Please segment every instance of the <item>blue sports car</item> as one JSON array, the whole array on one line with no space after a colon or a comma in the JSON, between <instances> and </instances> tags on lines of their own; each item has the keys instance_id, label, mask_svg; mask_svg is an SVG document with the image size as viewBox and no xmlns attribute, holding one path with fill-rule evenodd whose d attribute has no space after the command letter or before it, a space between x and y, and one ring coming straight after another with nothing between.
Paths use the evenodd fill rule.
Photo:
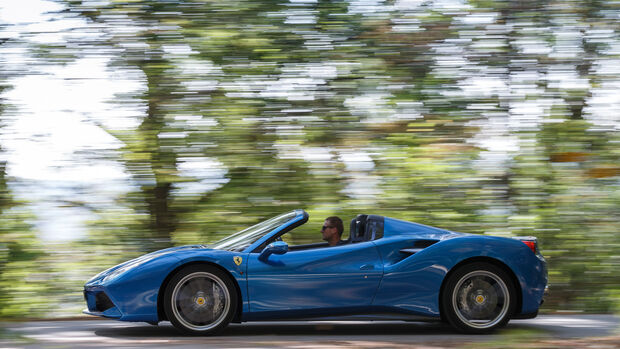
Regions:
<instances>
[{"instance_id":1,"label":"blue sports car","mask_svg":"<svg viewBox=\"0 0 620 349\"><path fill-rule=\"evenodd\" d=\"M351 221L349 238L341 244L331 247L326 243L293 245L289 235L308 221L308 214L301 209L271 218L210 245L195 245L171 248L154 252L115 266L98 274L85 284L84 294L88 308L84 313L126 321L140 321L154 324L168 320L181 331L191 334L214 334L222 330L231 322L289 319L332 318L391 320L435 320L448 322L459 331L471 333L485 333L504 325L512 318L531 318L537 315L547 284L546 263L533 237L509 238L465 234L377 215L359 215Z\"/></svg>"}]
</instances>

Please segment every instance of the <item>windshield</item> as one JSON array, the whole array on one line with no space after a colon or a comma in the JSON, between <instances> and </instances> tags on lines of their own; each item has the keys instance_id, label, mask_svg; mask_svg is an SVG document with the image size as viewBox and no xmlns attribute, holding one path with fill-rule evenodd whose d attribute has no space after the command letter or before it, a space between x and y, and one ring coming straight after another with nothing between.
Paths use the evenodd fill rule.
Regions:
<instances>
[{"instance_id":1,"label":"windshield","mask_svg":"<svg viewBox=\"0 0 620 349\"><path fill-rule=\"evenodd\" d=\"M233 251L242 251L248 247L270 231L293 219L298 215L299 211L292 211L287 213L277 216L257 224L227 237L209 246L209 248Z\"/></svg>"}]
</instances>

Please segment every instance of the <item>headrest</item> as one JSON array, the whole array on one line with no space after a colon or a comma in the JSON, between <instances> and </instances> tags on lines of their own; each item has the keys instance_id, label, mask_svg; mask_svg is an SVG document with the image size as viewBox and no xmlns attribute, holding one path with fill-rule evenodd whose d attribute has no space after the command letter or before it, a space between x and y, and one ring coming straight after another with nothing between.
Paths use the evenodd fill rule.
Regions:
<instances>
[{"instance_id":1,"label":"headrest","mask_svg":"<svg viewBox=\"0 0 620 349\"><path fill-rule=\"evenodd\" d=\"M365 241L365 237L366 225L367 215L360 214L355 218L351 221L350 230L350 242L356 242Z\"/></svg>"}]
</instances>

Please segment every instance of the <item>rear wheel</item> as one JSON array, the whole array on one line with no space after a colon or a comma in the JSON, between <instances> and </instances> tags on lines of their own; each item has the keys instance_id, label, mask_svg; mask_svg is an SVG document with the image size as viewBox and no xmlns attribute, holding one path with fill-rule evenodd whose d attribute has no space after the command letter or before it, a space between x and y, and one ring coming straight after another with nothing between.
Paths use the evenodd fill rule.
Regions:
<instances>
[{"instance_id":1,"label":"rear wheel","mask_svg":"<svg viewBox=\"0 0 620 349\"><path fill-rule=\"evenodd\" d=\"M164 298L164 306L167 317L175 327L185 333L197 335L210 335L218 333L225 328L232 319L236 311L237 305L237 294L232 280L223 272L215 267L202 265L193 265L182 269L173 276L166 288Z\"/></svg>"},{"instance_id":2,"label":"rear wheel","mask_svg":"<svg viewBox=\"0 0 620 349\"><path fill-rule=\"evenodd\" d=\"M515 287L510 277L503 269L488 263L477 262L460 267L451 274L444 287L442 298L442 314L449 323L460 331L468 333L485 333L506 325L516 308L516 294Z\"/></svg>"}]
</instances>

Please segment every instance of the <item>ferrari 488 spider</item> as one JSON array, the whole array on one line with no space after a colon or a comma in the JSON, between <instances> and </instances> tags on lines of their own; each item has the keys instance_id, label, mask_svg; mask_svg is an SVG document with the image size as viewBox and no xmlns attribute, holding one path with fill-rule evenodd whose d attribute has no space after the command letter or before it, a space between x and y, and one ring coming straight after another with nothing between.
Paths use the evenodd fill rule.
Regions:
<instances>
[{"instance_id":1,"label":"ferrari 488 spider","mask_svg":"<svg viewBox=\"0 0 620 349\"><path fill-rule=\"evenodd\" d=\"M330 247L325 243L294 245L288 235L308 220L308 214L302 210L296 210L269 219L210 245L195 245L171 248L150 253L105 270L88 281L83 289L88 308L84 313L126 321L139 321L153 323L168 320L181 331L192 334L215 334L232 322L292 319L322 319L429 320L446 321L462 332L483 333L505 325L511 318L535 318L542 303L547 283L546 263L538 248L536 239L531 237L510 238L465 234L376 215L359 215L351 221L349 238L341 245Z\"/></svg>"}]
</instances>

